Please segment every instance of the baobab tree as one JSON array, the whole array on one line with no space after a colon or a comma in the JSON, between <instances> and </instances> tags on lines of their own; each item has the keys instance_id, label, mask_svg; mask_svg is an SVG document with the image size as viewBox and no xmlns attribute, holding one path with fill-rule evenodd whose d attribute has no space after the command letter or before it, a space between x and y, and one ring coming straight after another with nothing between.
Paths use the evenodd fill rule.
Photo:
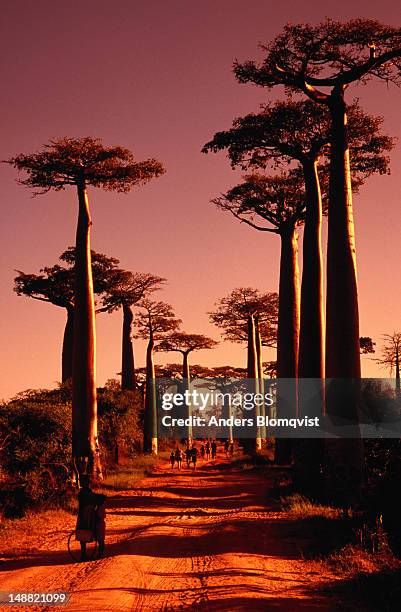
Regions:
<instances>
[{"instance_id":1,"label":"baobab tree","mask_svg":"<svg viewBox=\"0 0 401 612\"><path fill-rule=\"evenodd\" d=\"M384 25L374 20L356 19L343 23L327 19L319 24L287 24L281 33L270 44L261 46L266 58L258 65L254 62L236 63L233 70L241 83L251 82L268 88L283 84L288 91L303 93L315 103L324 105L329 109L331 121L327 270L327 295L326 376L333 378L360 378L359 324L350 163L349 154L347 110L345 92L352 82L366 82L373 78L394 82L400 80L401 56L401 29ZM348 410L352 412L353 407L348 405Z\"/></svg>"},{"instance_id":2,"label":"baobab tree","mask_svg":"<svg viewBox=\"0 0 401 612\"><path fill-rule=\"evenodd\" d=\"M277 328L278 298L277 293L260 293L257 289L249 288L236 288L227 296L219 300L216 305L217 309L209 314L210 321L221 329L224 337L233 342L247 344L247 377L255 382L255 392L263 392L262 345L275 348L277 339ZM256 440L256 448L260 450L262 439L266 437L264 429Z\"/></svg>"},{"instance_id":3,"label":"baobab tree","mask_svg":"<svg viewBox=\"0 0 401 612\"><path fill-rule=\"evenodd\" d=\"M146 352L146 370L145 393L144 420L144 439L143 448L145 453L150 453L157 454L158 450L157 421L157 404L155 378L154 354L155 342L161 341L166 334L177 330L182 320L175 319L175 315L171 305L161 301L152 301L148 299L143 299L135 305L141 310L136 321L137 331L136 336L148 341Z\"/></svg>"},{"instance_id":4,"label":"baobab tree","mask_svg":"<svg viewBox=\"0 0 401 612\"><path fill-rule=\"evenodd\" d=\"M130 151L121 147L105 147L99 139L87 137L78 139L70 138L62 138L50 141L41 151L31 154L21 154L8 160L17 170L25 172L27 176L18 182L35 190L35 195L47 193L51 190L59 191L71 186L77 190L78 202L78 220L76 233L74 303L75 309L72 390L73 417L72 422L72 449L74 469L78 478L86 473L94 477L101 477L101 473L97 429L97 408L95 362L96 344L95 315L90 243L91 220L87 188L90 186L118 192L128 192L133 186L147 183L151 179L164 173L163 166L154 159L137 162Z\"/></svg>"},{"instance_id":5,"label":"baobab tree","mask_svg":"<svg viewBox=\"0 0 401 612\"><path fill-rule=\"evenodd\" d=\"M71 247L60 255L59 259L68 266L58 264L41 269L39 274L29 274L19 271L18 275L14 280L15 284L14 291L19 295L23 295L33 299L49 303L66 310L67 316L62 345L62 371L61 382L65 383L72 378L73 339L74 317L74 279L75 249ZM110 288L109 281L111 271L116 269L119 262L118 260L96 252L92 250L91 253L94 294L100 295Z\"/></svg>"},{"instance_id":6,"label":"baobab tree","mask_svg":"<svg viewBox=\"0 0 401 612\"><path fill-rule=\"evenodd\" d=\"M298 366L299 331L299 271L298 266L297 227L304 222L305 212L305 192L303 182L298 173L291 171L285 174L270 176L255 174L246 176L244 181L214 201L218 208L229 212L242 222L258 230L278 234L281 240L279 295L277 338L277 364L278 378L285 378L293 381L297 378ZM289 461L290 445L282 438L276 445L276 460L281 463ZM288 382L287 386L290 390L288 402L293 412L296 407L296 384ZM278 410L282 412L283 404L279 401ZM254 220L259 218L259 224Z\"/></svg>"},{"instance_id":7,"label":"baobab tree","mask_svg":"<svg viewBox=\"0 0 401 612\"><path fill-rule=\"evenodd\" d=\"M134 317L133 308L141 299L160 289L165 282L164 278L147 273L139 273L118 269L111 275L110 289L103 295L102 306L99 310L111 313L121 308L123 315L122 338L122 346L121 385L122 390L133 390L137 387L136 382L134 359L134 354L132 340L132 329Z\"/></svg>"},{"instance_id":8,"label":"baobab tree","mask_svg":"<svg viewBox=\"0 0 401 612\"><path fill-rule=\"evenodd\" d=\"M397 398L401 398L400 370L401 360L401 332L393 332L393 334L385 334L383 337L384 343L381 350L381 357L375 361L390 371L390 375L395 374L395 389Z\"/></svg>"},{"instance_id":9,"label":"baobab tree","mask_svg":"<svg viewBox=\"0 0 401 612\"><path fill-rule=\"evenodd\" d=\"M298 377L324 379L324 328L323 303L323 265L321 229L323 209L327 209L326 198L322 198L322 182L324 197L327 189L327 171L330 152L331 123L329 109L309 100L303 101L287 100L262 105L262 112L235 119L231 129L216 133L213 139L203 147L203 152L227 150L233 168L238 166L245 170L288 165L294 161L298 163L302 171L305 187L306 205L303 246L303 270L301 288L300 335ZM374 172L384 173L388 171L388 158L382 153L391 149L394 143L391 138L380 133L382 118L368 115L362 111L356 100L349 108L349 140L351 155L351 167L353 179L353 189L357 190L364 180ZM319 179L318 170L319 163L321 167Z\"/></svg>"},{"instance_id":10,"label":"baobab tree","mask_svg":"<svg viewBox=\"0 0 401 612\"><path fill-rule=\"evenodd\" d=\"M209 350L214 348L219 343L202 334L189 334L185 332L178 331L174 331L161 340L157 345L155 350L161 352L179 352L182 356L182 385L183 393L189 387L190 381L190 375L189 356L192 352L202 350ZM184 418L188 417L190 413L189 406L184 408ZM188 427L188 443L192 437L192 428Z\"/></svg>"}]
</instances>

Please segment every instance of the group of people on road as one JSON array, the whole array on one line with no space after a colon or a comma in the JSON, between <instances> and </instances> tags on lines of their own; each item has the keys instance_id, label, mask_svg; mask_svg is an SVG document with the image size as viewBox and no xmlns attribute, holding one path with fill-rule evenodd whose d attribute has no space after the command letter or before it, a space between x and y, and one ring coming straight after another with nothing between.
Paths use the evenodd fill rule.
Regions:
<instances>
[{"instance_id":1,"label":"group of people on road","mask_svg":"<svg viewBox=\"0 0 401 612\"><path fill-rule=\"evenodd\" d=\"M179 471L180 469L181 471L183 459L185 458L187 464L188 470L193 464L193 468L195 471L197 462L198 454L198 450L194 444L190 448L189 444L185 450L185 451L181 450L177 444L176 449L171 451L170 458L171 467L173 470L176 463Z\"/></svg>"},{"instance_id":2,"label":"group of people on road","mask_svg":"<svg viewBox=\"0 0 401 612\"><path fill-rule=\"evenodd\" d=\"M181 470L183 462L185 459L188 470L192 465L194 470L196 468L198 457L198 450L195 444L189 445L189 443L184 451L177 444L177 447L171 451L170 458L171 467L173 470L176 464L179 471ZM217 444L216 440L210 439L206 439L206 441L202 441L199 452L202 461L207 460L207 461L216 459L217 453ZM232 457L234 453L234 447L233 443L226 439L224 446L225 453L227 457Z\"/></svg>"}]
</instances>

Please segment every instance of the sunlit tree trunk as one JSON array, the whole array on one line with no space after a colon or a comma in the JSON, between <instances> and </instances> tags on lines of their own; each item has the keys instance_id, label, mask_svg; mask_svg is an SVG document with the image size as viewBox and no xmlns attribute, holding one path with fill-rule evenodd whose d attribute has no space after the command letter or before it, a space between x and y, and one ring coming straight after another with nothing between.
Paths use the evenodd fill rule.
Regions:
<instances>
[{"instance_id":1,"label":"sunlit tree trunk","mask_svg":"<svg viewBox=\"0 0 401 612\"><path fill-rule=\"evenodd\" d=\"M135 390L136 386L136 381L134 363L134 358L132 342L132 331L133 313L131 308L128 304L123 304L123 322L122 345L122 369L121 388L124 390Z\"/></svg>"},{"instance_id":2,"label":"sunlit tree trunk","mask_svg":"<svg viewBox=\"0 0 401 612\"><path fill-rule=\"evenodd\" d=\"M96 369L95 367L96 348L95 312L94 305L90 242L90 230L91 222L87 192L84 183L78 185L79 212L76 239L75 284L74 302L75 306L74 323L72 418L73 423L72 444L73 459L79 475L86 473L96 478L101 478L101 468L98 443L97 420Z\"/></svg>"},{"instance_id":3,"label":"sunlit tree trunk","mask_svg":"<svg viewBox=\"0 0 401 612\"><path fill-rule=\"evenodd\" d=\"M190 380L189 353L188 351L182 353L183 355L182 380L182 392L184 393L189 390ZM192 427L191 425L187 427L187 442L189 446L192 442ZM184 406L184 418L189 418L192 413L190 406Z\"/></svg>"},{"instance_id":4,"label":"sunlit tree trunk","mask_svg":"<svg viewBox=\"0 0 401 612\"><path fill-rule=\"evenodd\" d=\"M329 416L347 419L355 423L353 430L356 436L352 439L327 440L328 465L333 466L327 474L328 495L334 500L338 499L342 503L347 504L357 497L362 477L363 445L359 435L358 421L359 411L359 381L361 374L359 336L359 320L356 261L349 151L347 137L347 117L344 99L344 86L336 86L331 95L330 108L332 120L331 157L329 197L327 263L326 350L326 378L334 380L327 391L326 402L326 411Z\"/></svg>"},{"instance_id":5,"label":"sunlit tree trunk","mask_svg":"<svg viewBox=\"0 0 401 612\"><path fill-rule=\"evenodd\" d=\"M259 325L259 320L257 316L255 319L255 338L256 352L257 364L258 386L258 393L264 395L264 380L262 360L262 344ZM262 448L262 440L266 440L266 426L258 427L256 442L256 448L261 451ZM257 414L261 416L265 417L266 413L265 407L264 403L258 407Z\"/></svg>"},{"instance_id":6,"label":"sunlit tree trunk","mask_svg":"<svg viewBox=\"0 0 401 612\"><path fill-rule=\"evenodd\" d=\"M281 241L278 324L277 341L277 417L295 417L297 410L297 386L296 382L298 367L299 333L300 320L298 250L297 243L298 237L295 227L291 225L282 229L280 233ZM292 448L291 440L287 438L276 438L275 461L280 464L285 464L291 462Z\"/></svg>"},{"instance_id":7,"label":"sunlit tree trunk","mask_svg":"<svg viewBox=\"0 0 401 612\"><path fill-rule=\"evenodd\" d=\"M303 164L307 203L303 239L303 267L301 289L300 329L298 374L300 378L324 378L324 325L323 302L323 281L322 230L322 204L319 179L317 169L317 162L308 161Z\"/></svg>"},{"instance_id":8,"label":"sunlit tree trunk","mask_svg":"<svg viewBox=\"0 0 401 612\"><path fill-rule=\"evenodd\" d=\"M249 315L247 325L247 376L250 381L247 391L250 393L258 393L258 365L256 339L255 319L253 315ZM243 447L245 452L253 454L256 453L257 447L257 438L256 422L254 427L247 427L247 433L250 436L243 439ZM251 418L256 419L257 413L255 409L251 411L246 411L245 418Z\"/></svg>"},{"instance_id":9,"label":"sunlit tree trunk","mask_svg":"<svg viewBox=\"0 0 401 612\"><path fill-rule=\"evenodd\" d=\"M67 313L67 319L64 332L62 351L62 383L72 379L73 357L74 324L74 306L71 304L66 307Z\"/></svg>"},{"instance_id":10,"label":"sunlit tree trunk","mask_svg":"<svg viewBox=\"0 0 401 612\"><path fill-rule=\"evenodd\" d=\"M144 452L149 453L158 454L157 420L157 403L155 379L155 372L153 354L154 344L153 331L150 327L150 332L146 355L146 385L145 400L144 423Z\"/></svg>"},{"instance_id":11,"label":"sunlit tree trunk","mask_svg":"<svg viewBox=\"0 0 401 612\"><path fill-rule=\"evenodd\" d=\"M298 416L321 417L324 412L324 327L323 292L322 219L322 201L316 160L304 160L303 167L307 204L303 240L303 267L301 289L300 330L298 373L299 378L298 389ZM318 495L321 488L320 479L324 445L321 439L296 440L294 451L294 474L297 488L310 495Z\"/></svg>"}]
</instances>

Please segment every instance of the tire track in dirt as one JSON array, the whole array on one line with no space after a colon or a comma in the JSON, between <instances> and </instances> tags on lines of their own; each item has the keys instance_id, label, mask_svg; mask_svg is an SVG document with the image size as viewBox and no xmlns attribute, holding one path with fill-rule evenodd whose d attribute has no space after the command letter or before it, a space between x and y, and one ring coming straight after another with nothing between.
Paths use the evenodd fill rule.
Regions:
<instances>
[{"instance_id":1,"label":"tire track in dirt","mask_svg":"<svg viewBox=\"0 0 401 612\"><path fill-rule=\"evenodd\" d=\"M81 564L69 562L54 531L44 549L21 561L21 568L16 561L13 571L6 569L0 582L2 590L69 591L72 595L67 612L166 610L264 610L272 608L291 611L309 608L309 603L316 610L335 610L340 604L316 594L318 587L333 576L319 576L320 566L304 559L296 541L287 535L285 514L271 504L266 506L268 489L275 479L262 474L231 467L224 465L203 464L198 471L171 472L166 465L152 476L141 481L135 491L126 491L108 500L106 558ZM49 611L54 607L29 607L30 612ZM16 612L24 608L16 607Z\"/></svg>"}]
</instances>

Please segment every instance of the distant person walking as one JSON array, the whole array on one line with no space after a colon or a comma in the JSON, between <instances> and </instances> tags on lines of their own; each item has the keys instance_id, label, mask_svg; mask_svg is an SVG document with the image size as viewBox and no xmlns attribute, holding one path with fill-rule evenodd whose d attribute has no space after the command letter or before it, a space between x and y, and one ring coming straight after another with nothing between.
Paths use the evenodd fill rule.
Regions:
<instances>
[{"instance_id":1,"label":"distant person walking","mask_svg":"<svg viewBox=\"0 0 401 612\"><path fill-rule=\"evenodd\" d=\"M182 453L178 446L177 447L175 451L175 461L176 461L178 466L178 470L181 470L182 462Z\"/></svg>"},{"instance_id":2,"label":"distant person walking","mask_svg":"<svg viewBox=\"0 0 401 612\"><path fill-rule=\"evenodd\" d=\"M191 450L191 457L194 469L195 470L196 470L197 458L197 456L198 452L196 447L194 445Z\"/></svg>"},{"instance_id":3,"label":"distant person walking","mask_svg":"<svg viewBox=\"0 0 401 612\"><path fill-rule=\"evenodd\" d=\"M224 447L226 455L227 457L229 454L229 448L230 444L228 438L225 442Z\"/></svg>"},{"instance_id":4,"label":"distant person walking","mask_svg":"<svg viewBox=\"0 0 401 612\"><path fill-rule=\"evenodd\" d=\"M188 446L185 451L186 461L188 470L190 467L190 465L192 453L191 449Z\"/></svg>"},{"instance_id":5,"label":"distant person walking","mask_svg":"<svg viewBox=\"0 0 401 612\"><path fill-rule=\"evenodd\" d=\"M209 439L206 444L206 448L205 446L206 452L206 459L209 460L210 458L210 446Z\"/></svg>"},{"instance_id":6,"label":"distant person walking","mask_svg":"<svg viewBox=\"0 0 401 612\"><path fill-rule=\"evenodd\" d=\"M216 457L217 450L217 446L216 441L213 441L211 445L212 457L212 459L215 459Z\"/></svg>"},{"instance_id":7,"label":"distant person walking","mask_svg":"<svg viewBox=\"0 0 401 612\"><path fill-rule=\"evenodd\" d=\"M234 444L231 442L229 446L229 456L232 457L234 453Z\"/></svg>"},{"instance_id":8,"label":"distant person walking","mask_svg":"<svg viewBox=\"0 0 401 612\"><path fill-rule=\"evenodd\" d=\"M203 443L200 448L200 454L203 461L205 457L205 447Z\"/></svg>"},{"instance_id":9,"label":"distant person walking","mask_svg":"<svg viewBox=\"0 0 401 612\"><path fill-rule=\"evenodd\" d=\"M174 469L175 459L175 454L173 450L172 450L170 455L171 469Z\"/></svg>"}]
</instances>

